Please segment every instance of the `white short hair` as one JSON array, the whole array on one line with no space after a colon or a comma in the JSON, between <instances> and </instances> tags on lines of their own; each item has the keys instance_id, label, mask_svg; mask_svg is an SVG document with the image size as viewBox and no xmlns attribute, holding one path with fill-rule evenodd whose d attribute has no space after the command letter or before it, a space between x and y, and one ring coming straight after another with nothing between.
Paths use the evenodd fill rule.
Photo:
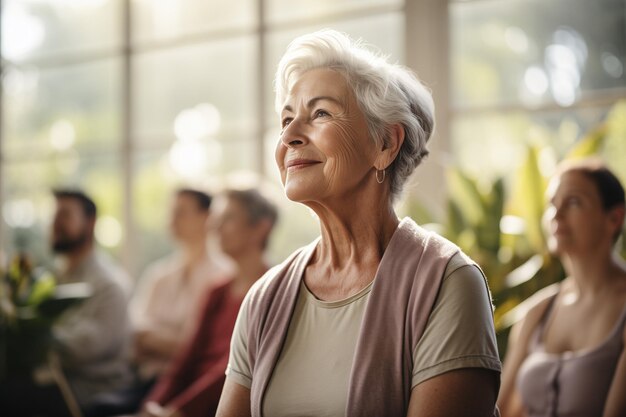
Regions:
<instances>
[{"instance_id":1,"label":"white short hair","mask_svg":"<svg viewBox=\"0 0 626 417\"><path fill-rule=\"evenodd\" d=\"M395 124L403 126L405 133L405 140L395 160L388 168L387 174L391 182L391 195L394 200L400 195L405 182L428 153L426 146L434 128L434 104L430 92L415 76L410 70L397 64L388 63L386 58L365 48L360 41L354 41L347 35L334 30L326 29L301 36L292 41L278 64L275 80L276 99L275 103L276 111L280 113L287 95L294 84L307 71L317 68L328 68L342 73L353 90L357 101L366 118L370 135L377 145L387 144L391 126Z\"/></svg>"}]
</instances>

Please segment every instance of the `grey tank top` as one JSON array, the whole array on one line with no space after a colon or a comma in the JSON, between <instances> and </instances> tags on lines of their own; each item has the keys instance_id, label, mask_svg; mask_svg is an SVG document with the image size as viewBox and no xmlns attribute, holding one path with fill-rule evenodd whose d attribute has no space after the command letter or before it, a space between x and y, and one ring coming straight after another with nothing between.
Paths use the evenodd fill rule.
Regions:
<instances>
[{"instance_id":1,"label":"grey tank top","mask_svg":"<svg viewBox=\"0 0 626 417\"><path fill-rule=\"evenodd\" d=\"M546 322L554 303L555 295L531 337L529 348L529 354L520 368L517 379L517 385L529 417L601 417L614 374L620 355L624 348L622 335L626 319L626 308L624 308L616 324L605 341L595 348L587 350L555 354L546 352L542 340Z\"/></svg>"}]
</instances>

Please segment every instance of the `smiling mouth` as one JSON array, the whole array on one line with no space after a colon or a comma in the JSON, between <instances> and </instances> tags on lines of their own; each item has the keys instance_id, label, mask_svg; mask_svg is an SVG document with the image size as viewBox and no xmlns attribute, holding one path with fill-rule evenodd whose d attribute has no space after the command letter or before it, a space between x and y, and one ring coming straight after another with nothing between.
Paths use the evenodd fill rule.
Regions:
<instances>
[{"instance_id":1,"label":"smiling mouth","mask_svg":"<svg viewBox=\"0 0 626 417\"><path fill-rule=\"evenodd\" d=\"M294 160L290 161L285 164L287 171L292 171L306 168L321 163L319 162L320 161L299 159L300 160Z\"/></svg>"}]
</instances>

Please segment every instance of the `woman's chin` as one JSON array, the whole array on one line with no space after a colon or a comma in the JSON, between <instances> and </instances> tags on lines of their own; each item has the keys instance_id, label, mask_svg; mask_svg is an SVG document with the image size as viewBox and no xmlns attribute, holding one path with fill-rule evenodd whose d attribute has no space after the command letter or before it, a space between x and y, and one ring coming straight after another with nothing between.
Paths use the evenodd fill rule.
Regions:
<instances>
[{"instance_id":1,"label":"woman's chin","mask_svg":"<svg viewBox=\"0 0 626 417\"><path fill-rule=\"evenodd\" d=\"M289 190L287 187L285 190L285 194L288 199L294 202L303 203L305 200L304 195L305 194L297 190Z\"/></svg>"},{"instance_id":2,"label":"woman's chin","mask_svg":"<svg viewBox=\"0 0 626 417\"><path fill-rule=\"evenodd\" d=\"M289 200L296 202L302 203L313 198L315 194L309 185L304 183L300 181L288 181L285 185L285 194Z\"/></svg>"}]
</instances>

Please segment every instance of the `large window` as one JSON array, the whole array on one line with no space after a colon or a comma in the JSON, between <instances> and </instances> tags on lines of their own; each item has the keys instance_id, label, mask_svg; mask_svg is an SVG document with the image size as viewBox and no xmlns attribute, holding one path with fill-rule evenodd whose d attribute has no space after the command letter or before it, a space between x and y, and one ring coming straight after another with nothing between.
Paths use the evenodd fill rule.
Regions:
<instances>
[{"instance_id":1,"label":"large window","mask_svg":"<svg viewBox=\"0 0 626 417\"><path fill-rule=\"evenodd\" d=\"M135 277L150 262L173 248L168 238L167 221L171 192L180 184L213 189L254 172L268 182L283 202L272 155L277 136L273 102L272 79L277 61L287 45L297 35L330 26L368 40L402 63L404 56L404 2L400 0L267 1L188 0L6 0L2 2L2 118L0 176L2 198L1 251L9 256L24 249L41 261L48 258L48 229L52 211L51 188L65 186L83 188L95 198L100 210L97 232L98 242L122 260ZM271 246L272 259L277 262L318 233L316 222L306 208L285 202L279 227Z\"/></svg>"},{"instance_id":2,"label":"large window","mask_svg":"<svg viewBox=\"0 0 626 417\"><path fill-rule=\"evenodd\" d=\"M421 198L431 212L445 189L444 167L451 162L486 181L511 174L529 142L549 143L558 155L604 119L616 102L626 96L626 0L354 0L6 0L2 1L0 176L1 206L0 251L10 255L23 248L43 260L47 254L47 231L52 209L51 187L66 186L82 187L94 196L101 210L97 240L122 261L135 276L150 261L172 250L166 227L170 194L179 184L212 188L254 172L281 192L273 158L277 134L273 103L272 80L275 66L286 45L296 36L325 26L340 29L379 47L395 61L412 66L435 92L438 125L433 155L418 172L419 182L408 190L408 199ZM316 222L306 208L286 201L280 226L271 245L272 259L278 261L318 233Z\"/></svg>"},{"instance_id":3,"label":"large window","mask_svg":"<svg viewBox=\"0 0 626 417\"><path fill-rule=\"evenodd\" d=\"M626 97L626 2L622 0L475 0L471 1L454 1L450 5L451 39L450 49L451 63L452 148L455 159L466 171L492 179L510 173L524 154L524 147L531 143L548 143L559 158L573 144L605 119L609 111L619 99Z\"/></svg>"}]
</instances>

